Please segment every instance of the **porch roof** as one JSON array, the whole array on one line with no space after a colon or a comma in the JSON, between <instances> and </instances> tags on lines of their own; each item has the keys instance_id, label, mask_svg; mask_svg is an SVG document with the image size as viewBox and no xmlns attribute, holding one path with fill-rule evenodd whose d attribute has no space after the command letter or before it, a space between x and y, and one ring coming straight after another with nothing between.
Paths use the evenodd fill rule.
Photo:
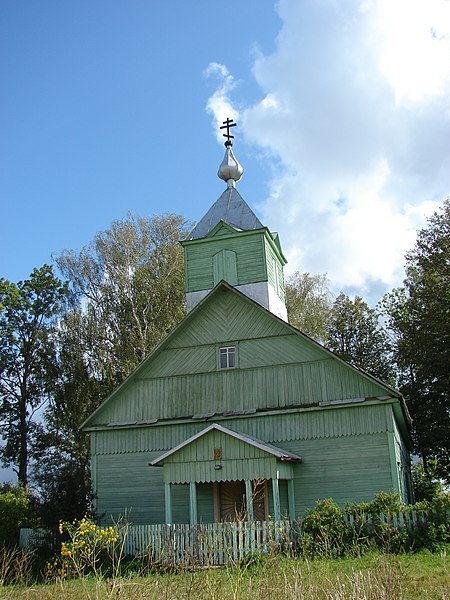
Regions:
<instances>
[{"instance_id":1,"label":"porch roof","mask_svg":"<svg viewBox=\"0 0 450 600\"><path fill-rule=\"evenodd\" d=\"M257 448L274 456L281 461L294 462L302 462L302 458L288 451L279 448L251 436L230 430L218 424L214 423L203 430L174 447L150 463L150 466L161 466L166 459L178 452L185 447L191 444L211 431L216 430Z\"/></svg>"},{"instance_id":2,"label":"porch roof","mask_svg":"<svg viewBox=\"0 0 450 600\"><path fill-rule=\"evenodd\" d=\"M293 475L292 467L294 463L299 463L302 459L297 455L247 435L232 431L217 424L213 424L197 434L189 438L151 462L149 466L164 466L164 478L166 483L212 482L242 480L273 479L291 479Z\"/></svg>"}]
</instances>

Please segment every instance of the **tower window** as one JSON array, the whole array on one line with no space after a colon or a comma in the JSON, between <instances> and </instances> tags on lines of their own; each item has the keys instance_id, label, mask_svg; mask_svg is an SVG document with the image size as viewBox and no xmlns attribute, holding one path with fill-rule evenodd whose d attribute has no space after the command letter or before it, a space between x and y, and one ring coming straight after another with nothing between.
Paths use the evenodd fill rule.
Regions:
<instances>
[{"instance_id":1,"label":"tower window","mask_svg":"<svg viewBox=\"0 0 450 600\"><path fill-rule=\"evenodd\" d=\"M223 347L219 348L219 369L228 369L236 367L236 346L229 346L227 347Z\"/></svg>"}]
</instances>

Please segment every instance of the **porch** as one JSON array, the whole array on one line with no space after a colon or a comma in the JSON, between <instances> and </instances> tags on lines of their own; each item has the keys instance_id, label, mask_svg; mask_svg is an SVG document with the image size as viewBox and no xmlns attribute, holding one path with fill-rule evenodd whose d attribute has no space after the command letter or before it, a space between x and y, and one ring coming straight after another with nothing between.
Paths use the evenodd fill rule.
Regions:
<instances>
[{"instance_id":1,"label":"porch","mask_svg":"<svg viewBox=\"0 0 450 600\"><path fill-rule=\"evenodd\" d=\"M289 452L252 437L229 430L217 424L212 424L198 434L186 440L150 463L149 467L162 467L164 471L164 486L165 524L174 525L173 503L181 488L190 489L183 521L193 526L203 523L237 521L264 522L271 518L278 523L283 518L295 519L294 465L301 462L301 458ZM284 498L283 506L280 497L280 488ZM203 512L199 512L199 503L203 508ZM269 517L269 504L271 508L271 517Z\"/></svg>"}]
</instances>

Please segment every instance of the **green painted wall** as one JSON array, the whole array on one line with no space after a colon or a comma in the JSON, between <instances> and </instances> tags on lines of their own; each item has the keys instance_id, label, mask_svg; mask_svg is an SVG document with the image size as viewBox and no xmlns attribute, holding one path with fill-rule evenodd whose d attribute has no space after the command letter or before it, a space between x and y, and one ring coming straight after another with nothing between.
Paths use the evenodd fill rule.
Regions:
<instances>
[{"instance_id":1,"label":"green painted wall","mask_svg":"<svg viewBox=\"0 0 450 600\"><path fill-rule=\"evenodd\" d=\"M319 409L308 409L284 412L266 415L257 413L247 417L215 417L214 420L227 428L279 446L279 442L288 441L352 436L363 434L394 432L394 423L391 404L386 406L381 403L375 404L368 404ZM158 456L174 447L207 427L208 423L193 420L181 423L131 428L107 429L91 433L91 447L93 455L145 452L158 452Z\"/></svg>"},{"instance_id":2,"label":"green painted wall","mask_svg":"<svg viewBox=\"0 0 450 600\"><path fill-rule=\"evenodd\" d=\"M321 402L386 395L386 388L340 361L324 349L254 304L224 288L218 291L215 301L208 303L169 339L92 418L90 424L99 424L183 417L210 412L219 412L256 408L262 409L312 404ZM237 348L237 369L224 371L218 369L217 353L220 346L234 344Z\"/></svg>"},{"instance_id":3,"label":"green painted wall","mask_svg":"<svg viewBox=\"0 0 450 600\"><path fill-rule=\"evenodd\" d=\"M197 497L198 515L198 519L200 523L209 523L214 522L214 512L213 489L213 485L214 484L210 483L197 484Z\"/></svg>"},{"instance_id":4,"label":"green painted wall","mask_svg":"<svg viewBox=\"0 0 450 600\"><path fill-rule=\"evenodd\" d=\"M293 465L295 485L296 513L301 516L307 508L312 507L317 499L331 497L343 505L347 501L369 501L379 490L392 491L393 487L391 474L388 436L393 433L386 431L382 433L290 440L276 443L280 447L300 455L304 463ZM161 455L161 451L133 451L116 454L97 454L94 462L96 466L95 478L98 486L97 511L108 519L111 514L115 517L129 510L130 520L135 523L152 523L165 522L163 468L147 466L151 460ZM188 486L174 485L173 489L174 521L179 522L188 522L189 501ZM199 514L204 522L213 518L212 485L206 484L198 487ZM287 490L284 483L280 482L280 495L282 503L282 513L286 513L288 508ZM273 512L272 496L269 490L269 513ZM343 408L328 412L330 419ZM264 418L259 433L262 439L264 431ZM225 424L230 428L230 421ZM240 428L243 422L238 422Z\"/></svg>"},{"instance_id":5,"label":"green painted wall","mask_svg":"<svg viewBox=\"0 0 450 600\"><path fill-rule=\"evenodd\" d=\"M264 250L264 230L258 230L254 232L247 232L202 239L184 243L185 250L186 278L186 291L189 292L207 289L211 289L214 285L214 277L213 256L222 249L234 252L237 258L237 283L241 285L261 281L267 281L267 273Z\"/></svg>"},{"instance_id":6,"label":"green painted wall","mask_svg":"<svg viewBox=\"0 0 450 600\"><path fill-rule=\"evenodd\" d=\"M264 250L265 250L267 270L267 279L284 303L286 299L285 294L285 287L283 265L280 260L275 248L269 241L267 236L264 241L265 246Z\"/></svg>"},{"instance_id":7,"label":"green painted wall","mask_svg":"<svg viewBox=\"0 0 450 600\"><path fill-rule=\"evenodd\" d=\"M274 409L295 406L317 405L321 402L340 400L361 399L380 395L384 391L376 383L347 371L338 363L329 360L297 364L249 369L239 369L192 375L136 380L127 389L125 394L96 415L95 421L97 424L138 422L153 419L166 419L192 416L211 412L220 413L248 409ZM216 361L216 353L212 354Z\"/></svg>"},{"instance_id":8,"label":"green painted wall","mask_svg":"<svg viewBox=\"0 0 450 600\"><path fill-rule=\"evenodd\" d=\"M178 485L172 486L172 514L174 523L184 523L188 522L189 492L189 485L184 484L182 485ZM164 507L164 497L162 501Z\"/></svg>"},{"instance_id":9,"label":"green painted wall","mask_svg":"<svg viewBox=\"0 0 450 600\"><path fill-rule=\"evenodd\" d=\"M182 448L164 460L164 478L167 483L186 483L192 481L198 482L252 480L275 477L278 470L281 478L292 478L292 468L290 463L277 461L275 457L262 449L217 430L213 430ZM221 458L215 460L214 455L217 448L221 450ZM220 469L215 469L216 465L220 465Z\"/></svg>"},{"instance_id":10,"label":"green painted wall","mask_svg":"<svg viewBox=\"0 0 450 600\"><path fill-rule=\"evenodd\" d=\"M247 434L290 451L304 458L303 464L294 465L296 509L299 516L318 499L332 496L337 502L369 500L381 489L387 491L404 486L402 470L407 463L407 451L391 409L399 399L381 400L376 397L393 396L389 389L338 360L325 350L255 304L222 285L196 310L95 414L88 425L100 429L91 433L93 480L96 486L98 512L108 518L130 511L130 519L136 523L159 523L165 520L163 468L148 466L149 462L203 429L211 422L197 416L215 412L213 420L232 430ZM176 522L188 522L189 486L177 485L173 497L173 515ZM236 344L238 368L225 371L217 370L217 351L221 344ZM203 520L212 519L212 486L206 483L198 492L199 514ZM283 513L287 508L287 490L280 490ZM253 409L254 414L235 414ZM144 423L153 419L158 421L152 425Z\"/></svg>"}]
</instances>

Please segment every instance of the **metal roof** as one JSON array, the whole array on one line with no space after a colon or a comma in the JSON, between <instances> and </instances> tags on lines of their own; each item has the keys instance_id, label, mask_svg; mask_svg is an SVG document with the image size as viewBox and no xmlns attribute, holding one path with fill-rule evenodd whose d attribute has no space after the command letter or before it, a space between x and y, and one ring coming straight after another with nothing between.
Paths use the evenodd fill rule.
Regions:
<instances>
[{"instance_id":1,"label":"metal roof","mask_svg":"<svg viewBox=\"0 0 450 600\"><path fill-rule=\"evenodd\" d=\"M264 228L264 226L259 220L235 188L231 187L226 189L188 236L187 240L197 239L206 237L219 222L223 221L234 228L240 230L247 231Z\"/></svg>"}]
</instances>

